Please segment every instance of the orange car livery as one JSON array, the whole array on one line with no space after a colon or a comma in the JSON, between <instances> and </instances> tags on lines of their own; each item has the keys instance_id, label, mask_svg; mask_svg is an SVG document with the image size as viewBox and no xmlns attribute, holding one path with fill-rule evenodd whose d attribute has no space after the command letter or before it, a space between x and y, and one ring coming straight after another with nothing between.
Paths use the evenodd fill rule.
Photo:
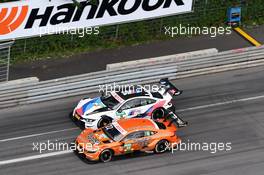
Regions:
<instances>
[{"instance_id":1,"label":"orange car livery","mask_svg":"<svg viewBox=\"0 0 264 175\"><path fill-rule=\"evenodd\" d=\"M135 151L153 151L156 153L162 153L166 151L173 143L178 143L182 140L176 135L177 127L173 125L168 121L154 121L149 119L135 118L132 119L123 119L108 125L100 129L95 130L89 129L84 130L77 138L75 142L78 148L77 152L81 154L86 158L90 160L95 161L99 160L103 162L107 162L111 160L114 156L121 155Z\"/></svg>"}]
</instances>

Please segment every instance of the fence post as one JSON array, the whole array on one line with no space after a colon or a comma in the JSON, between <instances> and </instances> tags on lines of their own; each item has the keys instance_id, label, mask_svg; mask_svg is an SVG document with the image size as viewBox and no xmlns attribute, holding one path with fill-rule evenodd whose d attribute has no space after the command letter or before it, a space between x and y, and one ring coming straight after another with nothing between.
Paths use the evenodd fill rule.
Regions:
<instances>
[{"instance_id":1,"label":"fence post","mask_svg":"<svg viewBox=\"0 0 264 175\"><path fill-rule=\"evenodd\" d=\"M9 79L9 71L10 61L10 57L11 47L14 42L9 42L5 43L1 43L0 46L0 50L2 53L0 55L0 81L8 81Z\"/></svg>"},{"instance_id":2,"label":"fence post","mask_svg":"<svg viewBox=\"0 0 264 175\"><path fill-rule=\"evenodd\" d=\"M163 18L161 18L160 23L160 36L162 34L163 26Z\"/></svg>"},{"instance_id":3,"label":"fence post","mask_svg":"<svg viewBox=\"0 0 264 175\"><path fill-rule=\"evenodd\" d=\"M27 45L26 38L24 41L24 48L23 49L24 53L26 53L26 49Z\"/></svg>"},{"instance_id":4,"label":"fence post","mask_svg":"<svg viewBox=\"0 0 264 175\"><path fill-rule=\"evenodd\" d=\"M7 63L7 74L6 81L9 81L9 72L10 68L9 70L10 62L10 55L11 49L11 45L9 45L8 49L8 53L7 58L8 56L7 60L8 58Z\"/></svg>"},{"instance_id":5,"label":"fence post","mask_svg":"<svg viewBox=\"0 0 264 175\"><path fill-rule=\"evenodd\" d=\"M119 35L119 25L116 25L115 38L115 40L117 40Z\"/></svg>"}]
</instances>

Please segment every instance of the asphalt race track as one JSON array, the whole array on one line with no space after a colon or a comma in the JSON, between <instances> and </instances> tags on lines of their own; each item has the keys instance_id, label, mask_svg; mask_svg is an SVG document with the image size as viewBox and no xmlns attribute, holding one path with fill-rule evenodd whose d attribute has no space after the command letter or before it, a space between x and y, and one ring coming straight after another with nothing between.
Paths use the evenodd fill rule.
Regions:
<instances>
[{"instance_id":1,"label":"asphalt race track","mask_svg":"<svg viewBox=\"0 0 264 175\"><path fill-rule=\"evenodd\" d=\"M264 66L253 68L233 71L178 80L174 82L179 88L184 90L183 94L174 100L178 113L181 117L189 122L189 126L180 130L178 134L182 137L184 142L232 142L232 151L219 151L214 154L209 151L178 151L173 154L169 152L157 155L149 154L138 154L119 157L109 163L102 163L92 164L81 159L72 152L56 153L52 157L50 152L45 152L40 154L35 149L33 152L33 142L46 142L49 140L55 142L71 142L81 131L68 119L68 114L76 102L81 97L76 97L67 99L2 110L0 114L0 175L16 174L23 175L33 174L44 175L102 174L116 174L158 175L162 174L185 175L230 175L234 174L253 175L263 175L264 169Z\"/></svg>"}]
</instances>

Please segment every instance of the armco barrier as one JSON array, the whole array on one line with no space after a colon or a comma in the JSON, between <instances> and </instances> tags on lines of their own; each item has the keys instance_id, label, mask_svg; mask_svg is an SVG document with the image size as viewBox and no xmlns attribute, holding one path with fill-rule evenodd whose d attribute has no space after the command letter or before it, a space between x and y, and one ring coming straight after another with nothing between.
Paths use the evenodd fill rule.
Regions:
<instances>
[{"instance_id":1,"label":"armco barrier","mask_svg":"<svg viewBox=\"0 0 264 175\"><path fill-rule=\"evenodd\" d=\"M18 89L20 87L26 86L30 86L34 85L39 82L39 79L36 77L28 77L30 78L26 78L15 80L4 82L0 84L0 91L3 91L8 90L12 88Z\"/></svg>"},{"instance_id":2,"label":"armco barrier","mask_svg":"<svg viewBox=\"0 0 264 175\"><path fill-rule=\"evenodd\" d=\"M100 73L104 72L106 74L101 74L100 78L99 76L91 77L87 76L85 80L82 78L76 81L76 78L72 80L70 76L68 79L64 78L63 84L59 79L54 81L49 81L48 83L44 82L40 82L39 84L32 86L27 86L22 88L18 88L15 92L14 89L8 90L0 94L0 107L5 107L23 104L26 104L54 99L55 99L59 96L67 97L68 96L85 94L88 92L98 92L99 88L97 87L101 84L110 84L114 82L118 82L126 84L130 82L131 83L138 84L142 81L155 80L169 76L175 76L177 71L176 66L170 66L169 69L165 68L159 67L155 69L138 69L134 71L121 74L108 75L106 71L101 71Z\"/></svg>"},{"instance_id":3,"label":"armco barrier","mask_svg":"<svg viewBox=\"0 0 264 175\"><path fill-rule=\"evenodd\" d=\"M144 84L156 82L161 78L167 77L171 79L175 79L178 77L187 77L191 75L199 75L201 74L220 71L220 69L227 70L234 68L239 68L241 63L244 67L251 63L255 65L264 63L264 47L249 47L251 48L238 49L205 56L199 56L186 59L180 61L171 59L166 62L159 63L148 66L142 66L135 68L115 70L107 70L85 74L46 81L21 84L18 86L9 86L0 91L0 108L10 107L12 106L29 104L34 103L80 95L84 95L93 92L99 92L99 85L118 83L119 85L126 84Z\"/></svg>"},{"instance_id":4,"label":"armco barrier","mask_svg":"<svg viewBox=\"0 0 264 175\"><path fill-rule=\"evenodd\" d=\"M154 64L160 64L168 62L173 62L186 61L186 60L199 57L210 56L218 53L218 50L215 48L210 48L212 49L207 49L189 52L171 55L158 57L152 58L143 59L131 61L116 63L109 64L106 66L106 70L128 69L131 68L146 66L150 66Z\"/></svg>"}]
</instances>

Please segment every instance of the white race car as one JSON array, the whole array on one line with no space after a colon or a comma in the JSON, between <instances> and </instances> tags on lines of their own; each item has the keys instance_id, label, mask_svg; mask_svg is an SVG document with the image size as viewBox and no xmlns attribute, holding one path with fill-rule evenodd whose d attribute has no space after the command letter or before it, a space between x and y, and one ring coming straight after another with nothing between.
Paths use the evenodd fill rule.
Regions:
<instances>
[{"instance_id":1,"label":"white race car","mask_svg":"<svg viewBox=\"0 0 264 175\"><path fill-rule=\"evenodd\" d=\"M142 86L136 86L133 90L125 91L112 91L110 94L95 98L91 99L91 98L82 99L74 109L71 115L72 121L78 122L82 128L90 128L95 129L100 128L112 122L122 118L126 118L145 117L154 119L165 116L165 111L168 109L174 110L174 107L171 102L173 96L179 95L183 92L179 90L174 86L170 83L168 79L163 79L159 81L161 85L156 92L147 90Z\"/></svg>"}]
</instances>

